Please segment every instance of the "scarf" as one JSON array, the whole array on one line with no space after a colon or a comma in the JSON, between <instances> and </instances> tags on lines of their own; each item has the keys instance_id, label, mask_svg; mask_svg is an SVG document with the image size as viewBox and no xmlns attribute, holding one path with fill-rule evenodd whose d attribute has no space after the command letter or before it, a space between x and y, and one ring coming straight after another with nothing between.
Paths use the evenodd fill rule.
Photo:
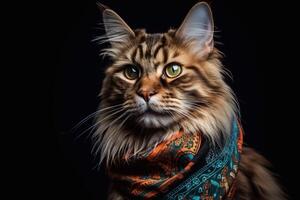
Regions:
<instances>
[{"instance_id":1,"label":"scarf","mask_svg":"<svg viewBox=\"0 0 300 200\"><path fill-rule=\"evenodd\" d=\"M231 133L229 138L222 147L212 147L201 134L186 134L181 131L176 132L168 139L159 144L146 155L129 161L112 168L110 172L115 188L124 196L129 199L140 199L201 200L232 199L235 192L235 178L237 174L241 150L242 152L243 134L242 129L239 122L234 118L232 121Z\"/></svg>"}]
</instances>

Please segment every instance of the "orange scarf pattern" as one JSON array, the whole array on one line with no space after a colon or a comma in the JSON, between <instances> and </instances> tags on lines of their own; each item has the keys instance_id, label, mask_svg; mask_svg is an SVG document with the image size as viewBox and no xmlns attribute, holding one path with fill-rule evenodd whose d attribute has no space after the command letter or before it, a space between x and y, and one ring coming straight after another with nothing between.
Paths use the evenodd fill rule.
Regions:
<instances>
[{"instance_id":1,"label":"orange scarf pattern","mask_svg":"<svg viewBox=\"0 0 300 200\"><path fill-rule=\"evenodd\" d=\"M175 133L168 139L160 143L145 156L137 159L131 160L111 169L110 174L116 188L124 196L131 200L132 199L153 199L161 197L185 180L195 169L195 165L198 161L198 154L204 143L204 139L201 134L185 134L182 130ZM220 171L221 175L219 187L224 188L225 193L232 193L233 189L228 186L233 184L233 181L228 182L227 174L228 176L236 173L235 169L237 165L239 161L239 155L234 155L240 153L242 149L242 131L240 126L237 122L237 136L232 138L237 151L231 155L233 161L231 164L234 168L230 170L230 166L226 166ZM199 198L204 199L215 199L210 191L211 183L206 182L203 186L204 191L199 193ZM205 157L210 157L209 152L207 152ZM194 199L192 198L182 198L185 199Z\"/></svg>"}]
</instances>

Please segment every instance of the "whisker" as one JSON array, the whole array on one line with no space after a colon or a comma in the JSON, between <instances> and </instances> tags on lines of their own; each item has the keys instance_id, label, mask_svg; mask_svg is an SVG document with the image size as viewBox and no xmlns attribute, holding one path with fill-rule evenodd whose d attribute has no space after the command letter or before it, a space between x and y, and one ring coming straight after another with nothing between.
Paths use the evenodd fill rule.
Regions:
<instances>
[{"instance_id":1,"label":"whisker","mask_svg":"<svg viewBox=\"0 0 300 200\"><path fill-rule=\"evenodd\" d=\"M100 150L101 148L101 155L106 151L108 147L106 146L103 150L103 144L100 144L98 147L96 146L100 143L98 142L102 143L102 137L101 137L96 140L99 140L95 142L92 148L91 152L97 154ZM119 116L119 117L114 120L108 125L102 128L104 129L104 130L108 128L108 126L115 123L127 114L128 114L128 111L126 111ZM130 116L129 114L126 118L126 120L122 122L122 123L117 126L118 130L119 131L125 122L129 117ZM102 157L101 156L100 163L102 162L104 158ZM101 135L98 132L97 136ZM108 143L109 143L109 139L108 141L105 142ZM98 148L96 149L95 149L96 147ZM115 130L114 132L116 132Z\"/></svg>"},{"instance_id":2,"label":"whisker","mask_svg":"<svg viewBox=\"0 0 300 200\"><path fill-rule=\"evenodd\" d=\"M71 129L71 132L73 132L77 129L84 123L96 115L102 112L103 111L118 107L122 106L122 104L119 104L117 105L106 107L102 109L96 111L90 114L86 117L83 119L78 123Z\"/></svg>"},{"instance_id":3,"label":"whisker","mask_svg":"<svg viewBox=\"0 0 300 200\"><path fill-rule=\"evenodd\" d=\"M90 130L91 130L89 134L86 136L89 136L92 132L96 126L105 120L123 111L125 109L123 108L118 108L117 110L117 107L115 111L114 109L114 112L104 117L104 118L99 121L98 121L93 125L88 128L78 135L75 139L76 140L82 136L84 134Z\"/></svg>"},{"instance_id":4,"label":"whisker","mask_svg":"<svg viewBox=\"0 0 300 200\"><path fill-rule=\"evenodd\" d=\"M125 123L130 117L132 115L128 115L118 126L115 130L114 132L119 132ZM108 157L108 161L111 160L111 161L114 159L109 159ZM127 114L125 111L124 115ZM118 154L120 154L119 152Z\"/></svg>"}]
</instances>

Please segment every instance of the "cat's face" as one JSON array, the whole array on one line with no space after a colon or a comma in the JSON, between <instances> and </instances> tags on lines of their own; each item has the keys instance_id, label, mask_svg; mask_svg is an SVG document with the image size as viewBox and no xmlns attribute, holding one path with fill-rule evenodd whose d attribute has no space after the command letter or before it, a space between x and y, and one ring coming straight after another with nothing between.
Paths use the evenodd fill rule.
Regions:
<instances>
[{"instance_id":1,"label":"cat's face","mask_svg":"<svg viewBox=\"0 0 300 200\"><path fill-rule=\"evenodd\" d=\"M110 100L111 105L122 103L125 112L132 116L140 126L147 128L163 128L187 118L193 118L194 111L198 109L202 109L214 100L213 98L221 92L220 72L217 68L206 63L212 53L212 40L213 26L211 14L209 8L203 5L193 9L177 32L171 31L164 34L148 34L141 30L133 31L112 11L104 12L104 18L107 32L112 44L111 54L113 58L113 63L108 69L106 75L110 81L104 82L110 85L104 85L103 88L109 88L107 95Z\"/></svg>"},{"instance_id":2,"label":"cat's face","mask_svg":"<svg viewBox=\"0 0 300 200\"><path fill-rule=\"evenodd\" d=\"M167 127L174 123L178 123L182 118L192 117L194 110L206 106L210 98L217 93L220 86L208 76L214 76L214 79L218 79L217 74L208 74L207 69L211 73L213 73L201 58L195 58L195 55L186 47L180 41L175 35L170 33L164 34L146 34L142 32L134 34L138 36L130 47L123 50L121 54L117 56L113 65L108 70L107 75L111 81L112 86L110 90L111 100L111 105L122 102L125 111L132 115L136 121L140 126L148 128L154 128Z\"/></svg>"},{"instance_id":3,"label":"cat's face","mask_svg":"<svg viewBox=\"0 0 300 200\"><path fill-rule=\"evenodd\" d=\"M176 30L172 30L161 34L148 34L143 30L133 30L113 11L107 8L103 12L103 17L106 33L105 37L100 38L102 42L110 42L110 47L103 50L102 54L107 55L111 58L112 63L107 69L101 92L100 112L97 124L98 128L94 135L101 143L100 147L105 158L123 152L137 152L146 147L145 143L150 143L146 138L155 140L148 135L143 138L140 133L150 129L162 129L166 130L178 127L189 133L201 132L214 140L219 137L220 133L227 133L230 126L230 121L235 109L234 100L230 88L224 83L222 74L223 70L218 58L219 54L213 45L213 20L209 6L205 3L198 3L190 11L180 27Z\"/></svg>"}]
</instances>

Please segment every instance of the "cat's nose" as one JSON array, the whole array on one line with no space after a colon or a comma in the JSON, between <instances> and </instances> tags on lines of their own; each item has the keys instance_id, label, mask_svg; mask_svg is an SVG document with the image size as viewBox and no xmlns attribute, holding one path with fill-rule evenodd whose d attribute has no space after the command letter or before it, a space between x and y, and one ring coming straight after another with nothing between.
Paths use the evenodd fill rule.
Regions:
<instances>
[{"instance_id":1,"label":"cat's nose","mask_svg":"<svg viewBox=\"0 0 300 200\"><path fill-rule=\"evenodd\" d=\"M137 94L140 96L147 102L150 100L151 96L155 95L156 93L157 95L157 91L153 89L149 90L141 90L137 91Z\"/></svg>"}]
</instances>

